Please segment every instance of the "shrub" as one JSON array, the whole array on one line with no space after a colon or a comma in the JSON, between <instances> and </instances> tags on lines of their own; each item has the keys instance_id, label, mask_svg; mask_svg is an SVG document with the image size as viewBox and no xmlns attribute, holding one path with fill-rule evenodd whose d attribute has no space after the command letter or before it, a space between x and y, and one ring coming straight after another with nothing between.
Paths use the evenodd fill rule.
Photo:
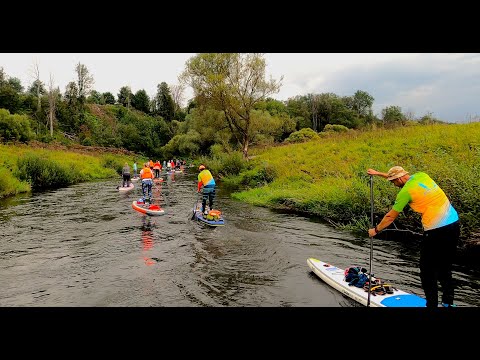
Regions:
<instances>
[{"instance_id":1,"label":"shrub","mask_svg":"<svg viewBox=\"0 0 480 360\"><path fill-rule=\"evenodd\" d=\"M313 130L310 128L304 128L300 130L292 133L284 142L289 143L293 143L304 142L314 140L316 140L320 138L318 134Z\"/></svg>"}]
</instances>

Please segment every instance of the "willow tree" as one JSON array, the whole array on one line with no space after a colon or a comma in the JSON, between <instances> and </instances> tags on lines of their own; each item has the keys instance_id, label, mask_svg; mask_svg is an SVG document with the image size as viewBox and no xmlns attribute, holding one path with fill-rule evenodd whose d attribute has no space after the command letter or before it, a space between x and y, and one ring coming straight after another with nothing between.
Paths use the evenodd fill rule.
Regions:
<instances>
[{"instance_id":1,"label":"willow tree","mask_svg":"<svg viewBox=\"0 0 480 360\"><path fill-rule=\"evenodd\" d=\"M265 71L266 64L262 54L214 53L197 54L186 62L186 68L179 78L181 82L190 85L193 89L196 101L200 104L223 112L230 131L242 150L244 159L248 157L248 150L251 134L252 121L256 121L251 116L256 104L264 100L270 95L279 92L283 75L278 82L272 79L266 80Z\"/></svg>"}]
</instances>

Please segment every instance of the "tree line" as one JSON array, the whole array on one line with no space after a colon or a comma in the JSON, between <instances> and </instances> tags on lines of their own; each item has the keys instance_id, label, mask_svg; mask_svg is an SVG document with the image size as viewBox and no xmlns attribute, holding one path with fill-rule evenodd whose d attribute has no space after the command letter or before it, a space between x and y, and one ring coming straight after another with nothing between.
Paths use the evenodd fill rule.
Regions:
<instances>
[{"instance_id":1,"label":"tree line","mask_svg":"<svg viewBox=\"0 0 480 360\"><path fill-rule=\"evenodd\" d=\"M266 65L263 54L205 53L193 56L186 62L184 71L178 76L179 84L160 82L157 86L157 92L150 97L144 89L133 92L130 86L122 86L116 96L111 92L100 93L94 89L94 79L86 65L79 63L74 66L74 79L68 83L63 92L56 86L51 73L47 84L41 81L39 64L33 64L31 84L25 89L18 78L8 76L0 66L0 141L5 142L17 141L24 142L34 140L45 142L58 141L64 143L75 142L86 145L124 148L150 157L161 158L179 157L188 158L209 154L211 147L215 145L227 153L239 151L247 159L250 145L272 145L297 138L308 130L318 133L333 129L362 129L376 127L391 127L442 122L429 113L416 119L412 113L403 113L399 106L390 106L383 108L379 117L372 112L374 98L365 91L358 90L350 96L340 96L330 92L314 94L298 95L283 101L276 100L274 96L281 88L283 79L266 79ZM187 106L182 106L186 86L190 86L194 92L193 98L188 100Z\"/></svg>"}]
</instances>

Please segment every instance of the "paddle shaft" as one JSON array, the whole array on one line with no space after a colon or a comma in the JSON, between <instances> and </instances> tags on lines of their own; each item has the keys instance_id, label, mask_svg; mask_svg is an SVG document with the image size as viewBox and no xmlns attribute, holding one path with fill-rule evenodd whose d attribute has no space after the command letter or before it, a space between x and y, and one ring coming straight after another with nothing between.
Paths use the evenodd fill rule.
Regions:
<instances>
[{"instance_id":1,"label":"paddle shaft","mask_svg":"<svg viewBox=\"0 0 480 360\"><path fill-rule=\"evenodd\" d=\"M200 192L198 195L197 193L197 198L193 206L193 211L192 215L191 220L194 220L195 216L196 208L196 206L200 198L201 194Z\"/></svg>"},{"instance_id":2,"label":"paddle shaft","mask_svg":"<svg viewBox=\"0 0 480 360\"><path fill-rule=\"evenodd\" d=\"M367 300L367 307L371 306L370 305L371 283L372 273L372 269L373 247L373 241L371 236L370 238L370 252L369 273L369 288ZM370 191L371 213L371 226L373 229L374 225L374 215L373 184L373 175L370 175Z\"/></svg>"}]
</instances>

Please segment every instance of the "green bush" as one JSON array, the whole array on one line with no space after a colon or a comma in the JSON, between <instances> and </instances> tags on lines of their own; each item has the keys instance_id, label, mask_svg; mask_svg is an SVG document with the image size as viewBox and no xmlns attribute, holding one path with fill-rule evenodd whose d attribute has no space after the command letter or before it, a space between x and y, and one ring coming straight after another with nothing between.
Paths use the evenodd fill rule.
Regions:
<instances>
[{"instance_id":1,"label":"green bush","mask_svg":"<svg viewBox=\"0 0 480 360\"><path fill-rule=\"evenodd\" d=\"M34 134L31 128L30 120L27 115L11 114L7 109L0 109L0 140L4 141L17 141L25 143L34 138Z\"/></svg>"},{"instance_id":2,"label":"green bush","mask_svg":"<svg viewBox=\"0 0 480 360\"><path fill-rule=\"evenodd\" d=\"M73 183L75 175L71 169L67 169L63 165L51 160L48 160L32 154L27 154L25 157L18 160L18 176L21 180L26 181L30 184L33 190L52 189L67 186Z\"/></svg>"},{"instance_id":3,"label":"green bush","mask_svg":"<svg viewBox=\"0 0 480 360\"><path fill-rule=\"evenodd\" d=\"M350 129L347 127L342 125L336 124L328 124L324 126L323 132L348 132Z\"/></svg>"},{"instance_id":4,"label":"green bush","mask_svg":"<svg viewBox=\"0 0 480 360\"><path fill-rule=\"evenodd\" d=\"M289 143L296 143L314 140L316 140L320 138L318 134L313 130L310 128L304 128L300 130L292 133L288 138L284 140L284 142Z\"/></svg>"}]
</instances>

